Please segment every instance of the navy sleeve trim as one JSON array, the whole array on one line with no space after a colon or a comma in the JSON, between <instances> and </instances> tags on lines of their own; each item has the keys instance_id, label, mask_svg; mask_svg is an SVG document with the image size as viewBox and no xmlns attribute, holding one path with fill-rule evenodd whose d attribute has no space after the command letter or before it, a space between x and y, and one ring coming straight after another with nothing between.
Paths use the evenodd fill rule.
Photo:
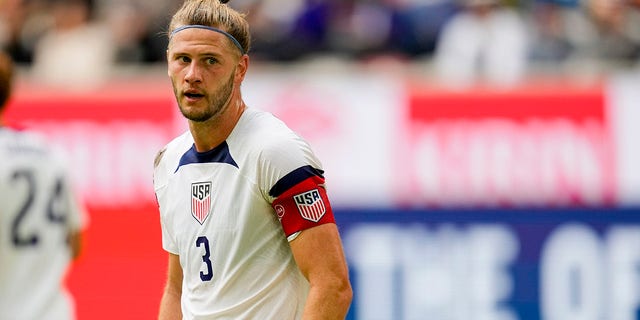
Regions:
<instances>
[{"instance_id":1,"label":"navy sleeve trim","mask_svg":"<svg viewBox=\"0 0 640 320\"><path fill-rule=\"evenodd\" d=\"M292 187L305 180L311 177L316 176L323 178L324 171L313 167L309 165L307 165L294 170L283 177L278 181L274 185L269 191L269 195L273 197L277 197Z\"/></svg>"}]
</instances>

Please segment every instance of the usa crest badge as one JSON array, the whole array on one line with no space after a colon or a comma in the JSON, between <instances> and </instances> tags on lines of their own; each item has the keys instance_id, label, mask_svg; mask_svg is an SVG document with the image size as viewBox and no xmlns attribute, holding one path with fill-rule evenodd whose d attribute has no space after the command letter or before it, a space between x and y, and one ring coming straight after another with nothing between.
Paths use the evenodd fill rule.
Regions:
<instances>
[{"instance_id":1,"label":"usa crest badge","mask_svg":"<svg viewBox=\"0 0 640 320\"><path fill-rule=\"evenodd\" d=\"M298 210L303 218L310 221L317 222L323 217L326 212L326 208L324 202L321 197L318 188L313 190L309 191L296 195L293 197L296 204Z\"/></svg>"},{"instance_id":2,"label":"usa crest badge","mask_svg":"<svg viewBox=\"0 0 640 320\"><path fill-rule=\"evenodd\" d=\"M196 183L192 183L191 188L191 213L194 218L201 224L203 224L209 214L211 207L211 202L212 182L198 182Z\"/></svg>"}]
</instances>

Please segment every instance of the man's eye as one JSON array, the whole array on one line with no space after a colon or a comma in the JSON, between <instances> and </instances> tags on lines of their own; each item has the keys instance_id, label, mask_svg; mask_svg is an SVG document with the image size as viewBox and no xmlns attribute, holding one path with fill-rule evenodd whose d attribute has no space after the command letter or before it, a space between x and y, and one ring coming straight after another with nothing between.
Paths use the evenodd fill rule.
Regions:
<instances>
[{"instance_id":1,"label":"man's eye","mask_svg":"<svg viewBox=\"0 0 640 320\"><path fill-rule=\"evenodd\" d=\"M208 58L207 61L208 64L213 64L217 63L217 59L213 58Z\"/></svg>"},{"instance_id":2,"label":"man's eye","mask_svg":"<svg viewBox=\"0 0 640 320\"><path fill-rule=\"evenodd\" d=\"M191 61L188 57L184 56L181 56L177 59L182 62L189 63Z\"/></svg>"}]
</instances>

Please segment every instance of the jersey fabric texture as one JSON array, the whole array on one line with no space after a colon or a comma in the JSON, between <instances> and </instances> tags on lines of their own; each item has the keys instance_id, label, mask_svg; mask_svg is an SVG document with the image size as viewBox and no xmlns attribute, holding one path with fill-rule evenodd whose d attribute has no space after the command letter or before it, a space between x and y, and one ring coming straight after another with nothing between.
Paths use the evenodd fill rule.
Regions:
<instances>
[{"instance_id":1,"label":"jersey fabric texture","mask_svg":"<svg viewBox=\"0 0 640 320\"><path fill-rule=\"evenodd\" d=\"M70 179L62 159L52 151L40 137L34 134L5 127L0 127L0 320L56 319L57 320L74 319L73 302L61 283L69 265L71 254L67 241L67 235L70 230L80 230L86 222L85 214L70 191Z\"/></svg>"},{"instance_id":2,"label":"jersey fabric texture","mask_svg":"<svg viewBox=\"0 0 640 320\"><path fill-rule=\"evenodd\" d=\"M184 277L182 287L182 311L184 319L300 319L310 286L294 261L287 238L291 240L302 230L325 223L334 223L334 218L327 198L321 164L305 141L270 113L247 107L226 142L205 153L196 152L191 134L186 132L169 143L157 161L154 173L154 186L160 209L163 248L169 252L179 255Z\"/></svg>"}]
</instances>

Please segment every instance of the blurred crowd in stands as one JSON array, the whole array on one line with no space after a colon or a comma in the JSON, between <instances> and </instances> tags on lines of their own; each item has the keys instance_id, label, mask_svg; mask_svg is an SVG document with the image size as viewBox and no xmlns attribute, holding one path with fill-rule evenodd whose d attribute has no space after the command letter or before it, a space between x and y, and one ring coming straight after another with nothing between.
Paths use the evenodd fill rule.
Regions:
<instances>
[{"instance_id":1,"label":"blurred crowd in stands","mask_svg":"<svg viewBox=\"0 0 640 320\"><path fill-rule=\"evenodd\" d=\"M569 68L576 70L590 69L595 72L632 68L640 65L640 0L232 0L230 5L246 13L252 28L253 40L251 53L254 61L292 62L320 56L329 56L359 61L370 61L382 57L411 62L427 61L433 65L433 71L443 78L464 81L479 75L490 80L507 83L517 80L533 68L555 72ZM0 0L0 46L11 54L16 61L44 77L54 81L59 77L86 77L87 81L106 73L115 65L150 65L164 63L167 42L166 29L169 17L183 1L179 0Z\"/></svg>"}]
</instances>

